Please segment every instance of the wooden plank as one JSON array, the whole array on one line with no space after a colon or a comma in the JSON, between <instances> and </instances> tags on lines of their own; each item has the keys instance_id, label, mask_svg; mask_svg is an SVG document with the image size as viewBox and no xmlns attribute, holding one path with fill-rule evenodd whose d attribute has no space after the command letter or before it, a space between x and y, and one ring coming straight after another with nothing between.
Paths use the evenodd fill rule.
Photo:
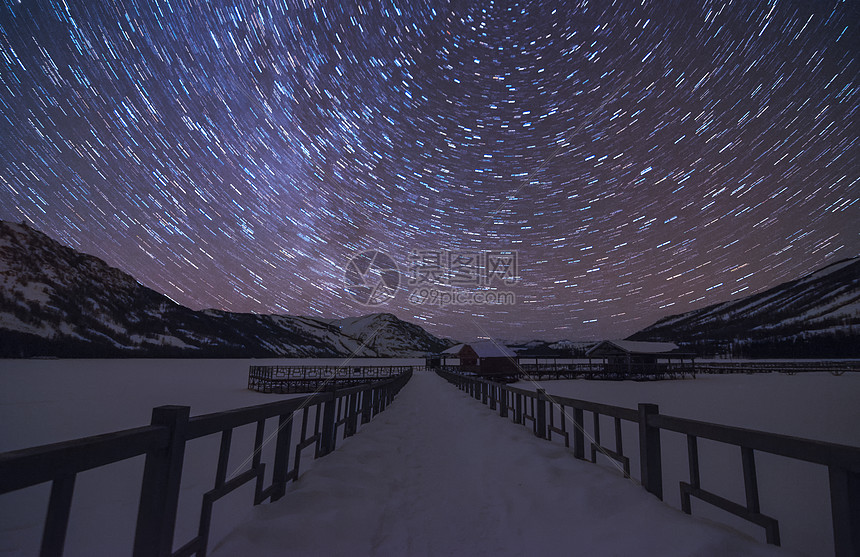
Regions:
<instances>
[{"instance_id":1,"label":"wooden plank","mask_svg":"<svg viewBox=\"0 0 860 557\"><path fill-rule=\"evenodd\" d=\"M640 468L640 481L647 491L662 500L663 496L662 461L660 430L651 423L651 418L659 415L659 408L656 404L640 403L638 407L639 415L639 446Z\"/></svg>"},{"instance_id":2,"label":"wooden plank","mask_svg":"<svg viewBox=\"0 0 860 557\"><path fill-rule=\"evenodd\" d=\"M191 418L188 425L188 436L189 440L217 433L227 429L231 429L258 421L294 411L304 406L311 406L317 402L326 400L332 397L332 393L319 393L314 395L231 410L207 414Z\"/></svg>"},{"instance_id":3,"label":"wooden plank","mask_svg":"<svg viewBox=\"0 0 860 557\"><path fill-rule=\"evenodd\" d=\"M0 454L0 494L6 493L106 465L142 455L150 451L166 448L169 437L168 427L150 425L116 432L7 452Z\"/></svg>"},{"instance_id":4,"label":"wooden plank","mask_svg":"<svg viewBox=\"0 0 860 557\"><path fill-rule=\"evenodd\" d=\"M256 422L254 446L254 451L252 457L252 468L258 468L261 462L265 430L265 420L261 419Z\"/></svg>"},{"instance_id":5,"label":"wooden plank","mask_svg":"<svg viewBox=\"0 0 860 557\"><path fill-rule=\"evenodd\" d=\"M742 466L744 479L745 493L747 509L752 513L760 513L760 505L758 489L754 454L753 450L747 447L741 447L742 459Z\"/></svg>"},{"instance_id":6,"label":"wooden plank","mask_svg":"<svg viewBox=\"0 0 860 557\"><path fill-rule=\"evenodd\" d=\"M40 557L58 557L62 556L68 524L76 475L58 477L52 483L48 509L44 526L40 553Z\"/></svg>"},{"instance_id":7,"label":"wooden plank","mask_svg":"<svg viewBox=\"0 0 860 557\"><path fill-rule=\"evenodd\" d=\"M219 454L216 472L215 486L220 487L226 481L226 477L233 430L231 429L226 429L222 433L219 450Z\"/></svg>"},{"instance_id":8,"label":"wooden plank","mask_svg":"<svg viewBox=\"0 0 860 557\"><path fill-rule=\"evenodd\" d=\"M275 450L273 476L273 489L271 497L272 501L277 501L285 495L286 489L286 485L289 480L289 473L288 469L289 463L290 446L293 423L293 413L279 416L278 431Z\"/></svg>"},{"instance_id":9,"label":"wooden plank","mask_svg":"<svg viewBox=\"0 0 860 557\"><path fill-rule=\"evenodd\" d=\"M205 493L204 497L208 498L211 502L215 502L248 482L257 478L257 476L263 474L264 469L262 464L257 468L250 468L226 481L222 486L213 489Z\"/></svg>"},{"instance_id":10,"label":"wooden plank","mask_svg":"<svg viewBox=\"0 0 860 557\"><path fill-rule=\"evenodd\" d=\"M629 458L612 450L607 447L595 443L591 443L591 449L593 458L592 462L596 462L596 457L598 453L610 458L623 465L622 466L625 477L630 477L630 471Z\"/></svg>"},{"instance_id":11,"label":"wooden plank","mask_svg":"<svg viewBox=\"0 0 860 557\"><path fill-rule=\"evenodd\" d=\"M828 471L829 479L835 553L837 557L855 557L860 554L860 474L841 468L831 466Z\"/></svg>"},{"instance_id":12,"label":"wooden plank","mask_svg":"<svg viewBox=\"0 0 860 557\"><path fill-rule=\"evenodd\" d=\"M186 435L190 408L186 406L163 406L152 409L152 425L168 427L170 434L170 441L165 449L150 451L147 455L142 481L133 552L134 557L168 557L172 550L185 448L187 439Z\"/></svg>"},{"instance_id":13,"label":"wooden plank","mask_svg":"<svg viewBox=\"0 0 860 557\"><path fill-rule=\"evenodd\" d=\"M580 459L584 459L585 454L584 447L584 439L585 435L584 424L584 414L582 408L574 408L573 422L574 426L574 457Z\"/></svg>"},{"instance_id":14,"label":"wooden plank","mask_svg":"<svg viewBox=\"0 0 860 557\"><path fill-rule=\"evenodd\" d=\"M535 435L540 438L547 438L547 403L544 389L538 389L536 398L533 399L533 405L537 407L532 411L536 412L535 416L534 431Z\"/></svg>"},{"instance_id":15,"label":"wooden plank","mask_svg":"<svg viewBox=\"0 0 860 557\"><path fill-rule=\"evenodd\" d=\"M616 451L619 455L623 455L623 443L621 425L621 419L617 417L614 418L615 434L615 439Z\"/></svg>"},{"instance_id":16,"label":"wooden plank","mask_svg":"<svg viewBox=\"0 0 860 557\"><path fill-rule=\"evenodd\" d=\"M700 479L700 474L697 439L694 435L687 435L688 458L690 485L695 488L700 488L701 484Z\"/></svg>"},{"instance_id":17,"label":"wooden plank","mask_svg":"<svg viewBox=\"0 0 860 557\"><path fill-rule=\"evenodd\" d=\"M675 417L660 414L648 417L650 426L734 445L747 447L751 449L827 466L833 465L860 473L860 448L820 441L816 441L789 436Z\"/></svg>"},{"instance_id":18,"label":"wooden plank","mask_svg":"<svg viewBox=\"0 0 860 557\"><path fill-rule=\"evenodd\" d=\"M778 523L776 519L757 512L750 512L745 506L700 488L695 488L685 482L680 482L682 497L687 496L693 496L703 501L759 526L765 529L766 535L767 543L779 546L780 542Z\"/></svg>"},{"instance_id":19,"label":"wooden plank","mask_svg":"<svg viewBox=\"0 0 860 557\"><path fill-rule=\"evenodd\" d=\"M596 451L598 446L600 446L600 429L599 420L600 414L597 412L592 412L592 418L593 428L591 448L591 461L596 464L596 457L597 459Z\"/></svg>"}]
</instances>

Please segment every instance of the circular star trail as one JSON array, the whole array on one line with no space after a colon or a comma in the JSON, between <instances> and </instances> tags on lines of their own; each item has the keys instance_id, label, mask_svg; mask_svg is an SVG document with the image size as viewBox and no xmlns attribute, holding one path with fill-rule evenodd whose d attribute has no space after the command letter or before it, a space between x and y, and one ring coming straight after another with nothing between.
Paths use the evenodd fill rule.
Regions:
<instances>
[{"instance_id":1,"label":"circular star trail","mask_svg":"<svg viewBox=\"0 0 860 557\"><path fill-rule=\"evenodd\" d=\"M25 0L4 3L0 17L0 218L28 223L77 249L99 256L188 307L336 317L384 310L420 323L432 332L464 339L487 335L511 339L622 338L663 316L758 292L860 251L858 139L860 13L855 2L754 1L664 2L362 2ZM383 307L366 308L346 293L342 276L350 258L368 249L387 254L411 277L410 254L517 253L517 280L480 286L479 292L510 291L515 304L436 305L410 302L406 285Z\"/></svg>"}]
</instances>

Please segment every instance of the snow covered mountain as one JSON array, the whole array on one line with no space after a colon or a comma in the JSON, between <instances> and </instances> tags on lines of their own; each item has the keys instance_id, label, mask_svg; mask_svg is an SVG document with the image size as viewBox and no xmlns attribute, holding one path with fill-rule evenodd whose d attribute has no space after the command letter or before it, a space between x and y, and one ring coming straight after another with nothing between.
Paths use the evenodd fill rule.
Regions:
<instances>
[{"instance_id":1,"label":"snow covered mountain","mask_svg":"<svg viewBox=\"0 0 860 557\"><path fill-rule=\"evenodd\" d=\"M455 341L448 339L441 339L430 334L418 325L402 320L389 313L377 313L359 317L327 320L330 324L335 326L344 334L361 342L371 349L380 353L397 353L407 352L422 355L428 352L437 352L454 345Z\"/></svg>"},{"instance_id":2,"label":"snow covered mountain","mask_svg":"<svg viewBox=\"0 0 860 557\"><path fill-rule=\"evenodd\" d=\"M129 275L92 256L80 253L25 225L0 221L0 357L56 356L60 357L175 356L212 357L334 357L352 355L367 357L421 356L424 352L445 349L450 343L434 337L416 325L402 321L389 314L378 314L360 318L336 320L276 315L241 314L217 310L193 311L142 285ZM365 345L364 341L374 332L375 336Z\"/></svg>"},{"instance_id":3,"label":"snow covered mountain","mask_svg":"<svg viewBox=\"0 0 860 557\"><path fill-rule=\"evenodd\" d=\"M736 300L713 305L686 313L667 317L631 336L631 340L671 341L699 347L710 352L731 352L739 356L786 357L860 357L860 256L834 263L799 279L782 284L763 292Z\"/></svg>"}]
</instances>

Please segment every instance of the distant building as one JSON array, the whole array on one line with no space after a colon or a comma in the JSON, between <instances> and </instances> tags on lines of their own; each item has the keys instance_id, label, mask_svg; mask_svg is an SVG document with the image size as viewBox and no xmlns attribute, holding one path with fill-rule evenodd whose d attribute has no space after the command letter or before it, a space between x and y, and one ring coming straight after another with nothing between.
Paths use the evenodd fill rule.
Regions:
<instances>
[{"instance_id":1,"label":"distant building","mask_svg":"<svg viewBox=\"0 0 860 557\"><path fill-rule=\"evenodd\" d=\"M487 377L514 377L518 374L517 361L517 354L506 346L487 340L460 344L445 350L441 355L446 358L457 358L459 362L459 370L464 373L472 373Z\"/></svg>"},{"instance_id":2,"label":"distant building","mask_svg":"<svg viewBox=\"0 0 860 557\"><path fill-rule=\"evenodd\" d=\"M425 355L425 368L432 369L436 370L441 368L442 364L442 355L433 353L429 353Z\"/></svg>"},{"instance_id":3,"label":"distant building","mask_svg":"<svg viewBox=\"0 0 860 557\"><path fill-rule=\"evenodd\" d=\"M621 378L630 377L653 377L658 378L668 375L694 374L694 362L695 354L681 351L676 344L668 342L651 342L620 340L612 340L599 343L586 352L586 356L591 360L596 358L603 359L603 374Z\"/></svg>"}]
</instances>

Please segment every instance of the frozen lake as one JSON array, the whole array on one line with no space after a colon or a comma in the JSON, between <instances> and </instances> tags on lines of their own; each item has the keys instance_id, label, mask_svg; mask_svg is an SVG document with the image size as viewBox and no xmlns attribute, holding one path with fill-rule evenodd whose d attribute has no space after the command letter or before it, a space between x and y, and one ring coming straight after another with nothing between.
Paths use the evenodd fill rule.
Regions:
<instances>
[{"instance_id":1,"label":"frozen lake","mask_svg":"<svg viewBox=\"0 0 860 557\"><path fill-rule=\"evenodd\" d=\"M191 416L264 403L296 395L261 394L247 389L248 370L251 365L342 365L345 359L108 359L104 360L0 360L0 419L4 425L0 435L0 452L149 424L152 407L164 405L182 405L191 406ZM424 359L357 359L349 360L349 365L424 365Z\"/></svg>"},{"instance_id":2,"label":"frozen lake","mask_svg":"<svg viewBox=\"0 0 860 557\"><path fill-rule=\"evenodd\" d=\"M294 395L266 395L246 390L249 365L325 362L318 360L1 360L0 369L0 452L148 424L152 407L171 403L191 406L192 415L263 403ZM860 446L860 374L803 373L795 375L700 375L697 379L657 382L546 381L547 393L633 407L639 402L659 403L662 413L851 445ZM812 555L832 555L826 469L762 454L757 457L763 512L779 518L784 546ZM81 555L124 547L133 532L142 463L141 458L80 475L72 510L67 555ZM30 555L36 552L49 489L46 484L0 497L0 555ZM186 541L195 530L200 494L211 487L218 439L194 441L189 447L176 540ZM703 486L738 501L743 501L739 451L700 442ZM667 503L678 505L677 480L686 478L686 451L683 436L666 433L664 437L664 488ZM215 517L214 541L251 510L251 494L240 489L236 492L235 511ZM694 501L693 514L726 522L760 540L761 530ZM635 427L624 428L625 447L632 457L631 468L637 476ZM349 364L423 365L422 359L352 360ZM604 442L612 447L611 423L607 422ZM95 532L106 539L101 543L91 540ZM313 466L312 459L306 458L303 471ZM530 383L521 380L516 386L526 388ZM237 433L237 452L243 450ZM343 360L327 360L333 366Z\"/></svg>"}]
</instances>

